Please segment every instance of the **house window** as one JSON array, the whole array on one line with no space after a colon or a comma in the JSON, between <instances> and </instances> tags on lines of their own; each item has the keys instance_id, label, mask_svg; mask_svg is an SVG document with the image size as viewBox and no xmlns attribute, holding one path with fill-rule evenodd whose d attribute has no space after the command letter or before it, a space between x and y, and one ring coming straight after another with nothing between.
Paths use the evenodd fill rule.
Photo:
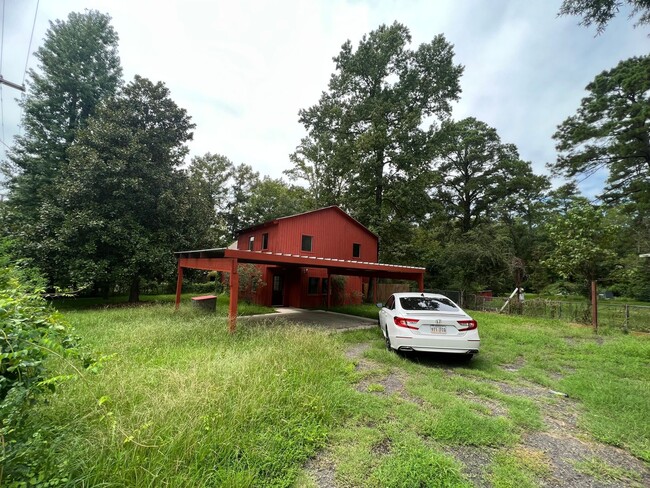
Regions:
<instances>
[{"instance_id":1,"label":"house window","mask_svg":"<svg viewBox=\"0 0 650 488\"><path fill-rule=\"evenodd\" d=\"M268 233L264 233L263 235L262 233L262 249L264 250L268 249Z\"/></svg>"},{"instance_id":2,"label":"house window","mask_svg":"<svg viewBox=\"0 0 650 488\"><path fill-rule=\"evenodd\" d=\"M360 256L360 244L356 243L353 243L353 250L352 254L354 258L359 258Z\"/></svg>"},{"instance_id":3,"label":"house window","mask_svg":"<svg viewBox=\"0 0 650 488\"><path fill-rule=\"evenodd\" d=\"M254 249L254 236L250 236L249 239L248 246L248 250L251 251Z\"/></svg>"},{"instance_id":4,"label":"house window","mask_svg":"<svg viewBox=\"0 0 650 488\"><path fill-rule=\"evenodd\" d=\"M318 293L319 279L320 278L314 277L310 277L308 283L308 294L313 295Z\"/></svg>"},{"instance_id":5,"label":"house window","mask_svg":"<svg viewBox=\"0 0 650 488\"><path fill-rule=\"evenodd\" d=\"M302 237L302 241L301 250L303 251L312 252L312 236L304 235Z\"/></svg>"},{"instance_id":6,"label":"house window","mask_svg":"<svg viewBox=\"0 0 650 488\"><path fill-rule=\"evenodd\" d=\"M328 291L328 278L323 278L322 281L322 294L324 294L326 295Z\"/></svg>"}]
</instances>

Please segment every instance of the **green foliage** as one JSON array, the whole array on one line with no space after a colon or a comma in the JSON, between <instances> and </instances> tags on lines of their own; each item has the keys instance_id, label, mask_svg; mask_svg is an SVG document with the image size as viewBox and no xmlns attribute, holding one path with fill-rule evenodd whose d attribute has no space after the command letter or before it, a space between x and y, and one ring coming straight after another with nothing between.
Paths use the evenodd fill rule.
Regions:
<instances>
[{"instance_id":1,"label":"green foliage","mask_svg":"<svg viewBox=\"0 0 650 488\"><path fill-rule=\"evenodd\" d=\"M244 226L250 226L277 218L296 214L315 209L311 204L308 191L302 187L294 185L289 185L281 179L273 179L266 176L254 183L248 199L242 207L242 215L240 220Z\"/></svg>"},{"instance_id":2,"label":"green foliage","mask_svg":"<svg viewBox=\"0 0 650 488\"><path fill-rule=\"evenodd\" d=\"M441 203L448 219L457 223L463 232L469 231L483 221L488 221L497 217L500 207L510 212L540 200L543 191L549 187L548 177L534 175L530 163L522 161L514 144L503 144L495 129L474 118L467 118L457 122L451 121L445 122L436 137L436 158L434 164L438 182L432 189L433 197Z\"/></svg>"},{"instance_id":3,"label":"green foliage","mask_svg":"<svg viewBox=\"0 0 650 488\"><path fill-rule=\"evenodd\" d=\"M650 24L650 0L564 0L558 15L575 15L582 16L581 25L588 26L595 24L599 34L603 32L608 23L618 14L622 5L627 4L631 9L630 18L640 16L635 26Z\"/></svg>"},{"instance_id":4,"label":"green foliage","mask_svg":"<svg viewBox=\"0 0 650 488\"><path fill-rule=\"evenodd\" d=\"M295 167L287 173L293 178L307 181L316 206L339 204L348 209L355 218L375 231L381 231L391 220L408 219L415 215L423 216L427 210L425 203L428 199L425 190L431 138L436 122L447 117L460 92L459 81L463 68L453 63L453 49L441 34L414 49L408 49L412 37L405 26L396 22L389 26L383 25L362 38L355 51L350 41L345 42L335 59L336 70L317 105L300 111L300 121L309 133L291 157ZM422 128L426 120L430 127Z\"/></svg>"},{"instance_id":5,"label":"green foliage","mask_svg":"<svg viewBox=\"0 0 650 488\"><path fill-rule=\"evenodd\" d=\"M79 130L85 127L89 118L94 115L101 100L114 94L121 83L122 72L117 51L118 37L110 24L110 16L91 10L84 13L71 13L66 21L58 20L50 24L44 43L35 53L40 65L29 73L29 90L22 104L23 112L22 126L24 134L17 137L2 170L8 180L10 217L8 227L16 238L16 244L23 256L31 257L52 284L59 280L61 243L57 236L64 213L57 199L60 189L58 178L68 171L68 149L77 139Z\"/></svg>"},{"instance_id":6,"label":"green foliage","mask_svg":"<svg viewBox=\"0 0 650 488\"><path fill-rule=\"evenodd\" d=\"M609 170L608 183L603 195L609 200L650 204L650 137L648 129L650 122L650 55L622 60L614 69L600 73L586 88L588 94L582 101L576 115L567 118L558 128L554 136L559 154L558 161L550 166L554 173L571 177L584 173L590 174L604 167Z\"/></svg>"},{"instance_id":7,"label":"green foliage","mask_svg":"<svg viewBox=\"0 0 650 488\"><path fill-rule=\"evenodd\" d=\"M431 286L438 288L456 289L467 291L477 291L488 288L495 289L510 288L509 284L511 280L509 267L512 256L510 237L503 226L485 224L464 233L459 230L448 232L444 238L444 245L432 261L427 265L427 269L432 276Z\"/></svg>"},{"instance_id":8,"label":"green foliage","mask_svg":"<svg viewBox=\"0 0 650 488\"><path fill-rule=\"evenodd\" d=\"M39 296L43 289L29 278L32 273L6 263L0 263L0 420L0 466L0 485L10 486L33 478L40 482L46 482L44 473L33 468L39 464L37 460L47 448L44 431L39 427L26 423L32 405L45 393L53 390L60 382L70 379L69 375L57 373L50 368L47 361L51 357L72 357L78 355L79 351L71 330L59 315Z\"/></svg>"},{"instance_id":9,"label":"green foliage","mask_svg":"<svg viewBox=\"0 0 650 488\"><path fill-rule=\"evenodd\" d=\"M576 279L590 281L605 278L613 266L616 255L613 249L615 236L618 229L616 224L608 221L603 210L588 203L584 202L575 204L564 216L559 216L547 225L549 239L553 247L548 257L543 263L556 272L564 279Z\"/></svg>"},{"instance_id":10,"label":"green foliage","mask_svg":"<svg viewBox=\"0 0 650 488\"><path fill-rule=\"evenodd\" d=\"M137 75L118 95L105 102L79 135L77 143L70 149L70 166L60 182L61 202L65 215L59 234L61 249L59 253L71 274L70 279L82 283L100 282L130 284L132 301L138 301L140 278L157 279L168 277L175 271L174 250L192 248L206 234L213 211L207 199L196 201L193 191L186 191L190 179L179 168L187 151L185 144L192 136L191 130L194 126L185 110L177 106L169 96L169 90L161 83L155 84Z\"/></svg>"},{"instance_id":11,"label":"green foliage","mask_svg":"<svg viewBox=\"0 0 650 488\"><path fill-rule=\"evenodd\" d=\"M239 284L239 292L242 299L252 302L255 294L259 288L266 286L266 283L263 281L261 269L253 264L238 264Z\"/></svg>"}]
</instances>

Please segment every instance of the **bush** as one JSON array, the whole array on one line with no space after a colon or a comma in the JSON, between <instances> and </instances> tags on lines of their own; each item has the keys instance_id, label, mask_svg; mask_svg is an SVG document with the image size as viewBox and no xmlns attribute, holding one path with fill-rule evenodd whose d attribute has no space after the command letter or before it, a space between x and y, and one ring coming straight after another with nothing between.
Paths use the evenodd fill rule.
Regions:
<instances>
[{"instance_id":1,"label":"bush","mask_svg":"<svg viewBox=\"0 0 650 488\"><path fill-rule=\"evenodd\" d=\"M37 427L25 428L31 405L43 394L54 389L55 385L67 377L54 376L48 367L47 360L49 356L68 357L79 353L70 329L41 296L42 290L32 271L4 262L0 264L0 420L0 467L0 486L19 486L22 481L43 478L43 473L36 468L40 458L47 448L44 433Z\"/></svg>"}]
</instances>

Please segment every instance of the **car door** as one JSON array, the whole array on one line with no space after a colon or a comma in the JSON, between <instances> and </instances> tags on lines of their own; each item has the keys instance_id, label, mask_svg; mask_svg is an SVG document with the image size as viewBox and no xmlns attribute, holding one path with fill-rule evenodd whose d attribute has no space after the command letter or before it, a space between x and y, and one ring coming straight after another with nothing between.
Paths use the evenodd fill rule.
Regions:
<instances>
[{"instance_id":1,"label":"car door","mask_svg":"<svg viewBox=\"0 0 650 488\"><path fill-rule=\"evenodd\" d=\"M392 319L392 315L391 311L394 310L395 304L395 299L394 295L391 295L384 306L379 312L380 318L380 325L383 332L387 335L387 323Z\"/></svg>"}]
</instances>

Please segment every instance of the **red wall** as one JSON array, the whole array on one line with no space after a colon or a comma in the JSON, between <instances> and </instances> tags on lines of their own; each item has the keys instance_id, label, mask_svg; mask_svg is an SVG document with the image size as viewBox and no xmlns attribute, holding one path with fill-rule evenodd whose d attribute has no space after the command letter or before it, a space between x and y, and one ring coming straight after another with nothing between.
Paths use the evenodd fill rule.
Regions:
<instances>
[{"instance_id":1,"label":"red wall","mask_svg":"<svg viewBox=\"0 0 650 488\"><path fill-rule=\"evenodd\" d=\"M253 251L266 251L290 254L372 262L377 262L377 238L366 229L345 215L338 208L326 208L317 211L282 219L261 228L241 234L238 239L238 249L245 250L249 249L249 238L254 237ZM305 268L259 265L266 286L260 287L255 294L254 301L271 307L273 274L278 271L284 275L284 305L301 308L315 308L327 306L327 296L322 291L322 279L327 277L327 270L322 268ZM339 298L332 295L331 305L354 304L361 303L363 281L361 277L347 276L344 291ZM312 235L312 252L302 251L302 235ZM317 294L308 294L308 285L310 276L319 278ZM353 257L353 243L360 243L360 257ZM262 236L268 232L268 249L262 249Z\"/></svg>"},{"instance_id":2,"label":"red wall","mask_svg":"<svg viewBox=\"0 0 650 488\"><path fill-rule=\"evenodd\" d=\"M271 225L240 235L238 239L238 249L248 249L249 237L255 237L253 250L258 251L262 250L262 234L269 233L268 251L299 255L355 260L369 262L377 262L377 238L352 220L343 215L341 211L335 208L326 208L321 210L284 219L279 219L275 225ZM301 251L302 235L312 235L312 252ZM359 258L353 258L353 243L361 244Z\"/></svg>"},{"instance_id":3,"label":"red wall","mask_svg":"<svg viewBox=\"0 0 650 488\"><path fill-rule=\"evenodd\" d=\"M284 306L303 308L321 308L327 306L327 294L323 290L322 280L327 277L327 269L317 268L283 268L278 266L256 265L261 271L265 286L258 288L254 296L254 302L268 306L272 306L272 289L273 277L275 273L281 273L284 278ZM340 296L336 296L333 285L331 289L332 296L331 305L337 305L360 304L362 300L363 286L363 277L345 276L345 288ZM309 278L319 278L316 294L308 294Z\"/></svg>"}]
</instances>

